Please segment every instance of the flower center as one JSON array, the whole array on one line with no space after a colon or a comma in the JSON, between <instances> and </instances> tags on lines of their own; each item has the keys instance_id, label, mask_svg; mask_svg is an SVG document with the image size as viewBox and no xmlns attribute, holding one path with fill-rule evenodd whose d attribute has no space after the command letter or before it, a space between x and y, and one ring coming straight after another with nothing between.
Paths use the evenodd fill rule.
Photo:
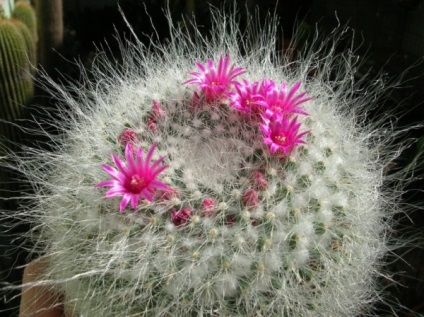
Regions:
<instances>
[{"instance_id":1,"label":"flower center","mask_svg":"<svg viewBox=\"0 0 424 317\"><path fill-rule=\"evenodd\" d=\"M271 107L271 110L276 113L282 112L280 111L282 110L281 107L277 106L276 106L275 105Z\"/></svg>"},{"instance_id":2,"label":"flower center","mask_svg":"<svg viewBox=\"0 0 424 317\"><path fill-rule=\"evenodd\" d=\"M286 142L286 138L285 136L281 134L281 135L274 136L276 137L274 139L276 143L283 144Z\"/></svg>"},{"instance_id":3,"label":"flower center","mask_svg":"<svg viewBox=\"0 0 424 317\"><path fill-rule=\"evenodd\" d=\"M144 178L139 175L135 174L137 175L133 175L131 179L130 186L129 190L134 193L139 193L146 187Z\"/></svg>"}]
</instances>

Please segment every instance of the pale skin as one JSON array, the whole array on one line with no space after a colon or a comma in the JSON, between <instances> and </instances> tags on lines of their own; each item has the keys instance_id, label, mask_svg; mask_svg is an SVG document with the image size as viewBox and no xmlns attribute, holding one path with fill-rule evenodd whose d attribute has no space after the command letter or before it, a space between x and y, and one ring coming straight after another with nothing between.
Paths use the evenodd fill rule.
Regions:
<instances>
[{"instance_id":1,"label":"pale skin","mask_svg":"<svg viewBox=\"0 0 424 317\"><path fill-rule=\"evenodd\" d=\"M41 285L37 286L23 286L20 307L19 317L71 317L64 313L64 308L62 303L61 296L52 292L49 286L44 286ZM46 267L46 258L41 258L30 263L25 267L23 278L23 285L31 283L37 282L43 274Z\"/></svg>"}]
</instances>

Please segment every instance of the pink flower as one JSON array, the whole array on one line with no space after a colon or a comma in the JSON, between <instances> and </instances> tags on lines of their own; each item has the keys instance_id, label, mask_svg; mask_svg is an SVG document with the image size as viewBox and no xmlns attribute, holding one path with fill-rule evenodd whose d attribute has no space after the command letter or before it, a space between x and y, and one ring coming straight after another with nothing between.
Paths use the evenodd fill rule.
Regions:
<instances>
[{"instance_id":1,"label":"pink flower","mask_svg":"<svg viewBox=\"0 0 424 317\"><path fill-rule=\"evenodd\" d=\"M141 197L151 202L153 201L153 195L156 189L166 189L169 187L156 179L156 178L168 165L160 165L164 159L163 157L150 164L154 151L156 147L156 143L151 146L145 158L143 156L143 152L142 148L134 149L131 143L127 143L125 150L126 163L112 153L112 159L116 165L117 169L106 164L102 165L103 169L112 176L113 179L102 182L96 185L96 187L113 187L106 192L105 197L119 196L123 196L120 206L120 212L122 212L130 201L132 209L136 209L140 198Z\"/></svg>"},{"instance_id":2,"label":"pink flower","mask_svg":"<svg viewBox=\"0 0 424 317\"><path fill-rule=\"evenodd\" d=\"M273 88L270 86L266 95L265 101L266 105L266 113L267 117L275 116L279 116L293 114L297 113L298 114L306 115L308 114L303 107L299 106L307 101L313 98L304 98L306 91L296 96L295 95L299 88L302 82L297 82L294 86L289 89L286 83L282 83L279 90L275 84Z\"/></svg>"},{"instance_id":3,"label":"pink flower","mask_svg":"<svg viewBox=\"0 0 424 317\"><path fill-rule=\"evenodd\" d=\"M187 208L184 208L178 211L174 210L171 211L172 218L172 222L177 226L180 226L186 223L190 219L193 212L191 209Z\"/></svg>"},{"instance_id":4,"label":"pink flower","mask_svg":"<svg viewBox=\"0 0 424 317\"><path fill-rule=\"evenodd\" d=\"M270 92L276 89L276 85L274 81L273 80L263 79L260 86L259 92L262 96L266 97L268 94Z\"/></svg>"},{"instance_id":5,"label":"pink flower","mask_svg":"<svg viewBox=\"0 0 424 317\"><path fill-rule=\"evenodd\" d=\"M306 144L301 138L310 131L306 131L299 133L299 129L302 123L297 123L297 117L289 118L285 116L280 116L271 120L263 117L264 123L260 125L261 129L265 136L264 143L268 145L271 153L279 152L286 155L291 153L296 146L300 144Z\"/></svg>"},{"instance_id":6,"label":"pink flower","mask_svg":"<svg viewBox=\"0 0 424 317\"><path fill-rule=\"evenodd\" d=\"M264 95L262 94L261 87L258 82L253 82L251 85L248 81L244 80L241 82L237 82L235 85L236 92L229 93L229 97L231 101L230 106L231 106L244 113L258 115L262 112L262 110L266 105Z\"/></svg>"},{"instance_id":7,"label":"pink flower","mask_svg":"<svg viewBox=\"0 0 424 317\"><path fill-rule=\"evenodd\" d=\"M217 100L225 96L230 90L232 84L235 84L234 78L246 72L241 68L235 68L234 64L229 67L229 62L230 58L228 54L225 58L220 57L217 68L217 70L212 60L207 60L206 65L198 62L196 64L200 71L198 72L189 72L194 78L190 79L182 84L197 84L203 93L207 101L209 102Z\"/></svg>"},{"instance_id":8,"label":"pink flower","mask_svg":"<svg viewBox=\"0 0 424 317\"><path fill-rule=\"evenodd\" d=\"M248 208L253 209L257 208L259 205L259 196L257 192L253 189L247 189L244 193L242 197L242 201L244 206Z\"/></svg>"},{"instance_id":9,"label":"pink flower","mask_svg":"<svg viewBox=\"0 0 424 317\"><path fill-rule=\"evenodd\" d=\"M137 136L136 132L131 129L126 129L119 135L118 140L122 145L126 145L127 143L131 143L133 144L139 141Z\"/></svg>"}]
</instances>

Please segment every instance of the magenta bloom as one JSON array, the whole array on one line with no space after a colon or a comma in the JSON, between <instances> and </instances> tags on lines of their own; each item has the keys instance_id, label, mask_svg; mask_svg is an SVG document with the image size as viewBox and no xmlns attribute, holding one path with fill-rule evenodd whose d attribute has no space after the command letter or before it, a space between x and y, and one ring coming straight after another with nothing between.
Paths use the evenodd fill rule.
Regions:
<instances>
[{"instance_id":1,"label":"magenta bloom","mask_svg":"<svg viewBox=\"0 0 424 317\"><path fill-rule=\"evenodd\" d=\"M230 105L240 111L249 114L255 114L257 115L261 113L263 108L266 106L265 99L265 95L263 95L262 86L257 82L253 82L251 85L248 81L244 80L241 82L237 82L235 85L236 92L229 93L229 97L231 101Z\"/></svg>"},{"instance_id":2,"label":"magenta bloom","mask_svg":"<svg viewBox=\"0 0 424 317\"><path fill-rule=\"evenodd\" d=\"M260 85L259 93L266 98L266 97L268 94L270 92L276 89L277 86L273 80L263 79Z\"/></svg>"},{"instance_id":3,"label":"magenta bloom","mask_svg":"<svg viewBox=\"0 0 424 317\"><path fill-rule=\"evenodd\" d=\"M264 118L264 122L261 126L261 129L265 136L264 143L268 145L271 153L281 153L286 155L290 154L297 145L302 144L306 144L301 138L310 131L306 131L299 133L299 129L302 124L297 122L297 117L290 118L285 116L281 116L271 120Z\"/></svg>"},{"instance_id":4,"label":"magenta bloom","mask_svg":"<svg viewBox=\"0 0 424 317\"><path fill-rule=\"evenodd\" d=\"M189 72L194 77L182 84L197 84L203 93L207 101L210 102L223 97L230 91L231 85L235 84L234 78L246 72L241 68L235 68L234 63L230 68L229 63L230 58L228 54L225 58L221 57L219 58L217 69L211 59L207 61L206 65L198 62L196 64L200 71L198 72Z\"/></svg>"},{"instance_id":5,"label":"magenta bloom","mask_svg":"<svg viewBox=\"0 0 424 317\"><path fill-rule=\"evenodd\" d=\"M306 115L308 114L303 107L299 106L303 103L313 98L305 98L306 92L301 93L295 96L296 92L300 89L301 82L297 82L292 88L288 88L286 83L282 83L279 90L276 85L270 89L269 89L265 99L266 105L266 114L268 118L274 115L279 116L293 114L297 113L298 114Z\"/></svg>"},{"instance_id":6,"label":"magenta bloom","mask_svg":"<svg viewBox=\"0 0 424 317\"><path fill-rule=\"evenodd\" d=\"M96 185L96 187L113 187L106 192L105 197L119 196L123 196L120 206L120 212L122 212L130 202L133 209L137 208L140 197L145 199L151 202L156 189L168 189L168 186L157 180L157 176L168 166L161 164L165 157L162 157L151 164L151 160L156 147L156 143L151 146L145 158L143 156L143 150L140 148L135 150L130 142L126 144L125 153L126 163L112 153L112 159L116 165L117 169L106 164L102 165L103 169L112 176L113 179L102 182Z\"/></svg>"}]
</instances>

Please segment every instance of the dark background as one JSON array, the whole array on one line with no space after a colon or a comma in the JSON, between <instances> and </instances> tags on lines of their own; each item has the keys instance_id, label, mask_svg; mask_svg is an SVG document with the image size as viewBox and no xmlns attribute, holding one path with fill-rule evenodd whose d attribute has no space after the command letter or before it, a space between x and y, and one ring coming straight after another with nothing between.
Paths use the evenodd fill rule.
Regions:
<instances>
[{"instance_id":1,"label":"dark background","mask_svg":"<svg viewBox=\"0 0 424 317\"><path fill-rule=\"evenodd\" d=\"M301 25L307 37L318 28L322 34L329 33L340 24L352 27L355 31L354 45L360 58L363 62L356 75L359 81L366 72L375 75L384 72L386 79L404 77L402 87L391 92L370 115L370 120L377 119L382 113L395 111L399 118L398 127L408 127L424 122L424 62L424 0L306 0L254 1L238 1L242 27L246 23L245 12L259 10L259 15L263 21L269 12L276 12L279 17L282 31L279 35L276 50L284 51L287 47L296 25ZM89 69L97 47L107 41L111 49L110 55L119 60L119 50L115 39L116 31L122 36L133 40L117 8L117 0L64 0L64 21L65 29L63 45L54 57L53 67L49 72L51 77L60 79L59 73L64 74L71 79L78 80L80 75L78 67L67 61L78 59ZM386 280L387 290L391 295L401 317L424 316L424 251L418 247L406 246L396 252L406 261L394 261L388 269L401 274L393 278L402 285L394 286ZM147 43L151 35L157 32L156 41L165 41L168 35L167 23L163 13L164 0L120 0L119 4L140 40ZM423 188L421 179L417 179L408 186L408 191L404 196L405 202L414 206L408 208L407 216L398 216L396 231L399 236L416 237L415 244L424 245L424 218L421 209L424 195L418 190ZM15 250L17 242L12 240L14 234L27 230L24 225L7 232L8 224L0 228L1 249L0 276L3 280L18 283L22 273L17 267L25 263L27 252ZM168 3L174 21L180 21L183 15L194 15L206 34L210 28L210 11L207 3L220 7L232 8L231 1L215 1L176 0ZM424 129L418 128L408 133L405 137L416 138L416 142L402 154L398 161L394 162L395 170L401 168L420 156L424 149ZM1 316L14 316L20 298L11 299L17 293L7 293L0 303L6 310ZM53 106L56 102L38 87L34 101L34 109ZM377 304L376 314L380 316L393 316L384 304ZM14 202L6 202L2 208L14 210ZM32 143L41 141L26 137L23 142ZM156 29L150 24L152 19ZM38 111L31 113L37 115Z\"/></svg>"}]
</instances>

